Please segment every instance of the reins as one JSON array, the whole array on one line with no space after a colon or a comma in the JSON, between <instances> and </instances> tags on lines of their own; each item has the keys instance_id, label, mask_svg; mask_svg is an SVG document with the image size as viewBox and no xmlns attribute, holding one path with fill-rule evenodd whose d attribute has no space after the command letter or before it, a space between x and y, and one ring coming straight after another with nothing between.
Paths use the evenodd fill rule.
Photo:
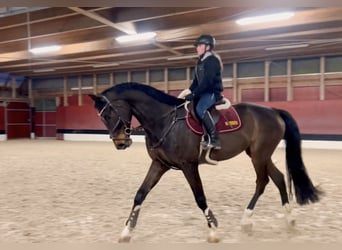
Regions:
<instances>
[{"instance_id":1,"label":"reins","mask_svg":"<svg viewBox=\"0 0 342 250\"><path fill-rule=\"evenodd\" d=\"M172 121L159 140L155 145L151 145L150 147L151 149L155 149L159 147L164 141L166 137L170 132L176 123L176 122L180 120L183 120L187 117L177 117L177 111L180 107L184 106L185 103L183 103L179 105L174 107L172 110L166 113L161 117L159 118L161 119L174 112L175 114L172 120Z\"/></svg>"}]
</instances>

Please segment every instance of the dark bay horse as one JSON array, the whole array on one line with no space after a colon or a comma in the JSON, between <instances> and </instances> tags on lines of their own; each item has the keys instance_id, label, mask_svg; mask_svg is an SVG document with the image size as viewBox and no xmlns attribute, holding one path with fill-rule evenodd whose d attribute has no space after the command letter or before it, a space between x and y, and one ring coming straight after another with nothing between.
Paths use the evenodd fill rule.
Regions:
<instances>
[{"instance_id":1,"label":"dark bay horse","mask_svg":"<svg viewBox=\"0 0 342 250\"><path fill-rule=\"evenodd\" d=\"M146 147L152 162L145 178L142 184L137 191L132 209L118 242L128 242L131 238L131 234L136 225L141 206L147 195L158 182L164 173L171 169L177 169L182 171L191 188L198 207L202 210L208 224L209 230L208 242L215 242L219 241L216 231L218 224L212 211L207 204L198 168L199 162L201 136L195 134L187 127L185 119L186 113L183 99L179 99L149 86L137 83L123 83L110 88L104 91L99 95L90 95L103 122L108 129L116 149L125 149L131 145L131 119L134 115L145 130ZM252 228L251 215L258 199L263 192L270 178L279 190L286 217L290 226L294 223L289 202L284 176L276 167L270 158L282 138L286 140L286 154L287 170L290 182L289 184L294 186L297 203L301 205L318 201L321 193L312 183L308 175L301 156L301 142L299 129L293 117L286 111L253 104L240 103L234 106L241 119L242 125L239 130L219 135L223 149L212 151L210 157L217 161L226 160L235 156L244 151L250 157L256 173L256 189L243 215L241 223L246 228Z\"/></svg>"}]
</instances>

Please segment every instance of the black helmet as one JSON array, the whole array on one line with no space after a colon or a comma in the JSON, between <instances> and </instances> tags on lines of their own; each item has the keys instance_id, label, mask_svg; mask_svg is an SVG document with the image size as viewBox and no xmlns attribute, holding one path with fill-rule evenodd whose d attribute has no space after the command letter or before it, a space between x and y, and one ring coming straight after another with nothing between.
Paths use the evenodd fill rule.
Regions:
<instances>
[{"instance_id":1,"label":"black helmet","mask_svg":"<svg viewBox=\"0 0 342 250\"><path fill-rule=\"evenodd\" d=\"M215 38L213 36L209 35L203 35L199 36L196 40L194 44L196 46L200 44L203 44L210 45L210 46L212 50L215 46Z\"/></svg>"}]
</instances>

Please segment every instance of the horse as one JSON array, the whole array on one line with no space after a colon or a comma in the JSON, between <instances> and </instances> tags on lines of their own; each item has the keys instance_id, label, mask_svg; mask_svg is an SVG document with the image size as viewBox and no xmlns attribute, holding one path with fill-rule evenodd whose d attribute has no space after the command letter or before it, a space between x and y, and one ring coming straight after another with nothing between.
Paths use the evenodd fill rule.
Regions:
<instances>
[{"instance_id":1,"label":"horse","mask_svg":"<svg viewBox=\"0 0 342 250\"><path fill-rule=\"evenodd\" d=\"M123 242L129 242L137 222L142 203L148 194L164 174L171 169L182 171L192 191L198 207L202 210L209 229L207 242L219 242L220 238L217 232L218 222L213 212L208 206L199 173L201 147L202 136L194 133L189 129L186 123L187 110L186 109L185 100L165 93L145 84L129 82L116 85L105 90L99 95L89 95L94 102L94 106L107 129L116 149L123 150L129 147L132 143L131 134L132 130L131 123L132 115L136 118L145 131L145 142L147 151L152 161L144 180L136 193L130 213L118 241ZM270 177L279 190L282 205L289 226L294 226L295 222L289 200L284 175L275 165L271 158L274 151L283 138L286 143L285 155L286 153L288 184L294 186L296 201L301 205L318 202L322 193L320 189L314 186L308 174L302 158L300 130L295 120L288 111L250 103L238 103L233 105L241 120L242 125L239 130L219 135L222 148L218 150L213 148L210 152L210 157L217 162L229 159L245 151L250 158L256 173L256 186L255 191L243 214L241 221L242 229L251 230L253 222L252 217L254 208L259 198L263 193Z\"/></svg>"}]
</instances>

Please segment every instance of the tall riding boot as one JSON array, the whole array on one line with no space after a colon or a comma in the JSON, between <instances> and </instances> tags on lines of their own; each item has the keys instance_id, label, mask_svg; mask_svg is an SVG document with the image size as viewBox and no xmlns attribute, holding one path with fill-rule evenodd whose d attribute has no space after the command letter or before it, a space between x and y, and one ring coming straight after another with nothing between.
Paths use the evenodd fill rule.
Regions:
<instances>
[{"instance_id":1,"label":"tall riding boot","mask_svg":"<svg viewBox=\"0 0 342 250\"><path fill-rule=\"evenodd\" d=\"M202 123L208 135L208 142L207 146L208 148L221 149L220 140L219 142L218 134L216 130L215 123L209 111L206 111L206 112L202 121Z\"/></svg>"}]
</instances>

